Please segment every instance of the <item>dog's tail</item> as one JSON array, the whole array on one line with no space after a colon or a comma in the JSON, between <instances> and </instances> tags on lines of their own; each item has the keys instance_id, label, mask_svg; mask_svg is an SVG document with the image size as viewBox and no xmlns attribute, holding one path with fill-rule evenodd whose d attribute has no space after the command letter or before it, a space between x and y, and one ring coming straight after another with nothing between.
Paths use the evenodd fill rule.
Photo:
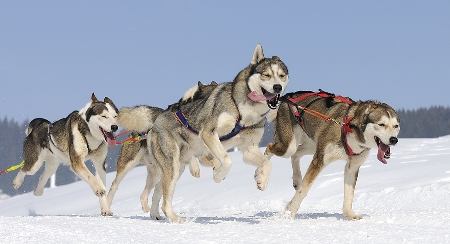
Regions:
<instances>
[{"instance_id":1,"label":"dog's tail","mask_svg":"<svg viewBox=\"0 0 450 244\"><path fill-rule=\"evenodd\" d=\"M148 132L153 126L154 122L159 114L160 114L165 110L159 108L143 105L132 107L122 107L119 111L117 120L119 125L127 129L139 132Z\"/></svg>"},{"instance_id":2,"label":"dog's tail","mask_svg":"<svg viewBox=\"0 0 450 244\"><path fill-rule=\"evenodd\" d=\"M30 121L29 125L25 131L26 136L27 136L32 133L32 131L36 129L41 127L42 128L48 128L48 126L50 123L51 122L47 120L42 118L36 118L31 121Z\"/></svg>"}]
</instances>

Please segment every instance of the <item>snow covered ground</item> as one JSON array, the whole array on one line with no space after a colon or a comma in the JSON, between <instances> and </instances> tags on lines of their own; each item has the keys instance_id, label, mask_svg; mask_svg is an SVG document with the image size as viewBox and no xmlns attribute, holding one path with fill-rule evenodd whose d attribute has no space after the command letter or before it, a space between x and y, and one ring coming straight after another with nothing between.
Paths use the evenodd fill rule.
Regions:
<instances>
[{"instance_id":1,"label":"snow covered ground","mask_svg":"<svg viewBox=\"0 0 450 244\"><path fill-rule=\"evenodd\" d=\"M0 200L0 243L224 243L450 243L450 136L432 139L400 139L398 145L391 148L392 157L385 166L377 160L374 149L360 171L354 202L354 209L357 214L362 214L364 218L359 221L348 221L343 218L341 209L343 198L343 161L334 162L320 174L293 220L283 218L284 207L294 194L292 186L290 159L272 157L273 168L268 187L264 192L257 190L253 179L254 167L243 163L240 152L232 152L233 166L227 178L221 183L214 183L211 168L201 168L201 179L193 178L187 170L178 182L174 198L174 211L188 220L183 224L172 224L167 221L152 221L148 214L142 213L139 197L144 186L146 174L145 167L137 167L129 173L120 186L113 203L112 210L115 216L109 217L100 216L98 199L87 184L82 181L56 188L46 189L40 198L28 193ZM311 157L303 157L301 170L305 173ZM115 172L107 175L108 185L115 178Z\"/></svg>"}]
</instances>

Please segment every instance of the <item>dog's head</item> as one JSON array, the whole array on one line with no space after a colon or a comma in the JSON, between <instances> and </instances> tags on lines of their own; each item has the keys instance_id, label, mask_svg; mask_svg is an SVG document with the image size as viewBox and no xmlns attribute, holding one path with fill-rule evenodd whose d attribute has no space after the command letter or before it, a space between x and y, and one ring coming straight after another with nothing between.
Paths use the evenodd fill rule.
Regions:
<instances>
[{"instance_id":1,"label":"dog's head","mask_svg":"<svg viewBox=\"0 0 450 244\"><path fill-rule=\"evenodd\" d=\"M383 163L387 164L386 158L390 158L390 146L394 146L398 141L397 135L398 136L400 129L400 118L393 108L386 104L375 102L369 102L367 106L366 105L361 113L363 119L360 122L362 125L365 142L365 145L370 148L378 148L377 159Z\"/></svg>"},{"instance_id":2,"label":"dog's head","mask_svg":"<svg viewBox=\"0 0 450 244\"><path fill-rule=\"evenodd\" d=\"M80 116L86 121L88 125L92 135L99 140L103 139L111 146L115 146L116 143L115 138L113 133L118 130L117 119L118 110L112 101L112 100L107 97L105 97L103 102L98 100L92 92L91 100L84 108L79 111Z\"/></svg>"},{"instance_id":3,"label":"dog's head","mask_svg":"<svg viewBox=\"0 0 450 244\"><path fill-rule=\"evenodd\" d=\"M260 44L258 44L254 52L251 63L252 69L248 82L250 92L248 96L253 102L266 102L270 109L275 109L277 106L279 97L284 91L289 81L288 73L288 69L278 56L274 56L271 58L265 58Z\"/></svg>"},{"instance_id":4,"label":"dog's head","mask_svg":"<svg viewBox=\"0 0 450 244\"><path fill-rule=\"evenodd\" d=\"M204 84L201 82L199 80L197 85L187 90L184 95L179 101L179 102L168 106L168 110L174 111L178 110L182 105L201 99L208 97L211 93L218 85L215 81L213 81L208 85L209 84Z\"/></svg>"}]
</instances>

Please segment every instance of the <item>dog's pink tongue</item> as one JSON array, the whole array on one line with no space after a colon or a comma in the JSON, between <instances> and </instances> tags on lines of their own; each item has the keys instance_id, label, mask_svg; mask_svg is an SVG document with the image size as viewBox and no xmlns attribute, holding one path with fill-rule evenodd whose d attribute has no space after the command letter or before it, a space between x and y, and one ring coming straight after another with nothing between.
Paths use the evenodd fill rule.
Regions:
<instances>
[{"instance_id":1,"label":"dog's pink tongue","mask_svg":"<svg viewBox=\"0 0 450 244\"><path fill-rule=\"evenodd\" d=\"M112 146L116 146L116 140L114 139L110 139L112 138L107 137L106 142L107 140L108 145L112 147Z\"/></svg>"},{"instance_id":2,"label":"dog's pink tongue","mask_svg":"<svg viewBox=\"0 0 450 244\"><path fill-rule=\"evenodd\" d=\"M385 158L384 159L386 151L389 149L389 146L384 144L385 143L380 142L380 143L378 147L377 159L384 164L387 164L387 162Z\"/></svg>"},{"instance_id":3,"label":"dog's pink tongue","mask_svg":"<svg viewBox=\"0 0 450 244\"><path fill-rule=\"evenodd\" d=\"M248 96L252 101L257 102L264 101L272 99L276 96L276 94L270 93L268 92L263 95L259 94L255 91L253 91L249 93Z\"/></svg>"}]
</instances>

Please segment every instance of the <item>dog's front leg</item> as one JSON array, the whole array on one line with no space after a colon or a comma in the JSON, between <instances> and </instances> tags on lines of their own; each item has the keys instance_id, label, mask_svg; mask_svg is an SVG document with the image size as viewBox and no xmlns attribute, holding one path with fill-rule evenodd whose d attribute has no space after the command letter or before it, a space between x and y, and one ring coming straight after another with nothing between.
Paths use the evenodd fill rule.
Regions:
<instances>
[{"instance_id":1,"label":"dog's front leg","mask_svg":"<svg viewBox=\"0 0 450 244\"><path fill-rule=\"evenodd\" d=\"M352 208L352 204L354 197L354 192L356 184L360 166L364 163L365 159L364 155L360 155L356 156L352 156L348 161L345 167L344 176L344 193L343 212L345 216L349 220L358 220L363 217L356 215Z\"/></svg>"},{"instance_id":2,"label":"dog's front leg","mask_svg":"<svg viewBox=\"0 0 450 244\"><path fill-rule=\"evenodd\" d=\"M110 210L108 204L105 187L98 177L94 176L88 169L84 163L84 157L76 155L72 152L70 152L71 162L71 168L77 176L78 176L89 184L93 190L95 194L99 199L101 210L101 214L105 216L111 216L114 214Z\"/></svg>"},{"instance_id":3,"label":"dog's front leg","mask_svg":"<svg viewBox=\"0 0 450 244\"><path fill-rule=\"evenodd\" d=\"M265 190L267 186L272 166L271 162L267 159L267 157L263 155L257 146L249 146L248 148L243 151L243 160L245 163L253 165L257 167L254 177L257 184L258 189L261 190Z\"/></svg>"},{"instance_id":4,"label":"dog's front leg","mask_svg":"<svg viewBox=\"0 0 450 244\"><path fill-rule=\"evenodd\" d=\"M213 178L216 183L218 183L224 179L228 173L231 167L232 163L231 157L228 154L221 143L218 134L210 132L212 130L203 130L199 135L200 137L211 152L215 158L217 158L220 162L220 167L214 167L213 172Z\"/></svg>"}]
</instances>

